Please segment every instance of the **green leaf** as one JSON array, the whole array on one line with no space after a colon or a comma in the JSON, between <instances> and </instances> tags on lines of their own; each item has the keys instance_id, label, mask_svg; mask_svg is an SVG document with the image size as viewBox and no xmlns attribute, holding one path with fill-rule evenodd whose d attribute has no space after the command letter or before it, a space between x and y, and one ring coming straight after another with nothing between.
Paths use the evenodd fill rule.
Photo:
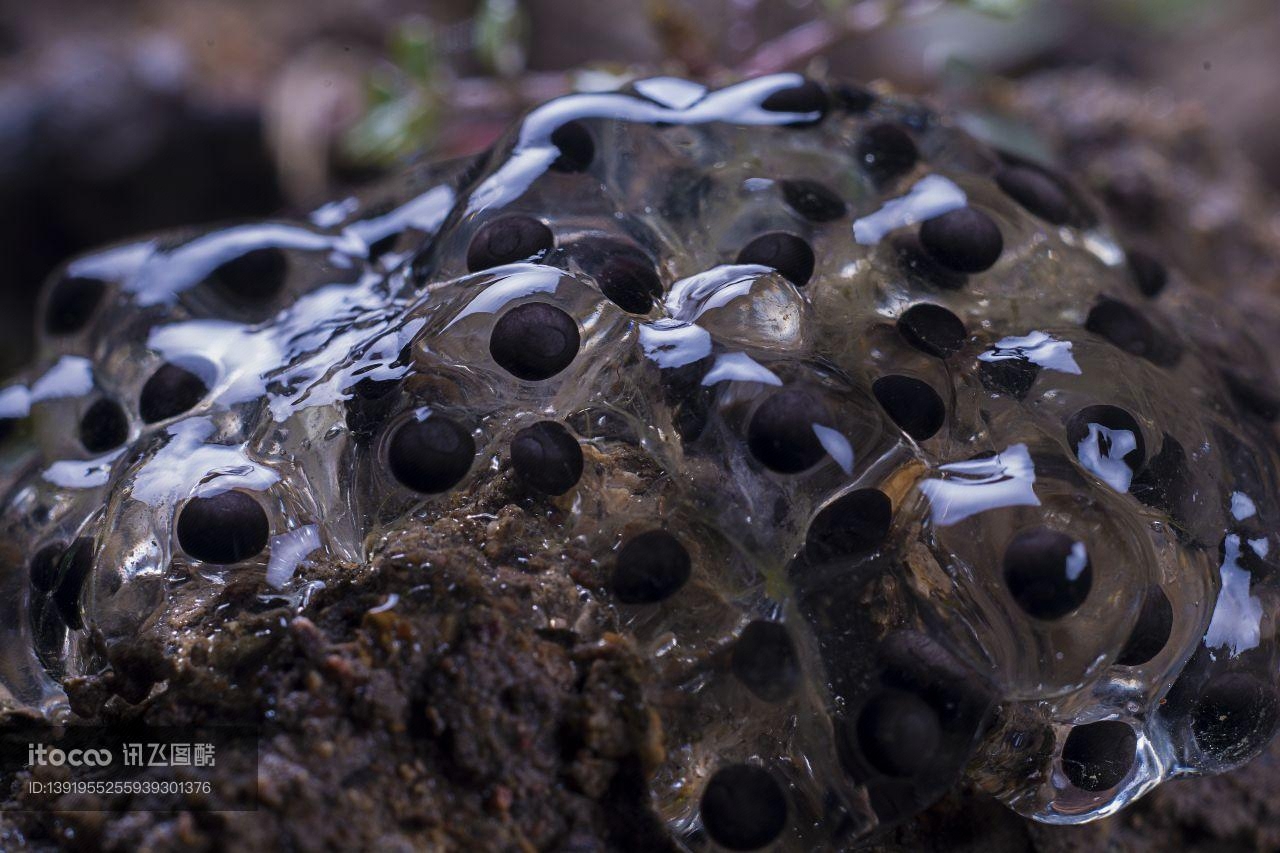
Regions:
<instances>
[{"instance_id":1,"label":"green leaf","mask_svg":"<svg viewBox=\"0 0 1280 853\"><path fill-rule=\"evenodd\" d=\"M434 79L440 59L440 53L437 49L434 29L428 20L420 18L414 18L403 23L394 30L391 38L390 49L391 60L410 78L423 83L427 83Z\"/></svg>"},{"instance_id":2,"label":"green leaf","mask_svg":"<svg viewBox=\"0 0 1280 853\"><path fill-rule=\"evenodd\" d=\"M437 100L421 92L411 91L396 99L371 106L363 118L345 133L342 142L343 153L358 165L387 166L427 146L439 124L440 112Z\"/></svg>"},{"instance_id":3,"label":"green leaf","mask_svg":"<svg viewBox=\"0 0 1280 853\"><path fill-rule=\"evenodd\" d=\"M500 76L510 78L520 74L525 68L529 27L527 15L516 0L482 0L474 20L473 31L477 54L488 69Z\"/></svg>"}]
</instances>

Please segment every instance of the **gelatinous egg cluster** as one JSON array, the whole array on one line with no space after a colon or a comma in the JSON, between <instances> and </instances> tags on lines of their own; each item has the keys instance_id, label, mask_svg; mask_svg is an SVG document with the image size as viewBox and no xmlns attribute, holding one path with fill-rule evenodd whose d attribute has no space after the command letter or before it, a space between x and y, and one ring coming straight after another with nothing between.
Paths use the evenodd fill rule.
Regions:
<instances>
[{"instance_id":1,"label":"gelatinous egg cluster","mask_svg":"<svg viewBox=\"0 0 1280 853\"><path fill-rule=\"evenodd\" d=\"M109 642L164 620L176 588L255 572L276 589L298 590L309 558L364 561L388 525L444 512L477 484L504 476L595 558L582 594L604 601L653 669L649 700L661 719L667 759L652 778L653 806L688 849L841 846L918 811L966 775L1027 816L1070 823L1105 815L1170 776L1225 770L1254 756L1276 728L1277 399L1265 356L1205 284L1121 245L1073 182L1035 161L987 147L920 103L780 74L717 90L659 77L620 93L571 95L539 107L481 158L411 171L379 196L326 205L307 223L265 223L138 242L71 262L43 299L41 359L25 381L4 388L4 650L0 668L7 704L58 713L61 676L82 670L89 631Z\"/></svg>"}]
</instances>

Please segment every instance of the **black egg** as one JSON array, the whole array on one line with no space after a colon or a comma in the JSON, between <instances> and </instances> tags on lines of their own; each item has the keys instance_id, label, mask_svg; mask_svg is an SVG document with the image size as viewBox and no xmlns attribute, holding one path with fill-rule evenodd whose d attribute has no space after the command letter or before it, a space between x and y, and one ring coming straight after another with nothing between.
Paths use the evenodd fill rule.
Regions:
<instances>
[{"instance_id":1,"label":"black egg","mask_svg":"<svg viewBox=\"0 0 1280 853\"><path fill-rule=\"evenodd\" d=\"M513 214L499 217L486 222L477 230L470 243L467 253L467 270L474 272L520 261L530 260L552 249L554 245L554 237L549 227L542 222L529 216Z\"/></svg>"},{"instance_id":2,"label":"black egg","mask_svg":"<svg viewBox=\"0 0 1280 853\"><path fill-rule=\"evenodd\" d=\"M987 270L997 262L1003 250L1003 239L999 228L993 219L985 213L972 207L962 207L926 220L919 228L920 245L939 263L951 270L961 273L977 273Z\"/></svg>"},{"instance_id":3,"label":"black egg","mask_svg":"<svg viewBox=\"0 0 1280 853\"><path fill-rule=\"evenodd\" d=\"M714 358L710 356L676 367L661 369L660 380L664 403L671 409L672 426L683 442L695 442L706 429L718 394L716 385L706 386L701 382L714 362Z\"/></svg>"},{"instance_id":4,"label":"black egg","mask_svg":"<svg viewBox=\"0 0 1280 853\"><path fill-rule=\"evenodd\" d=\"M1180 524L1185 524L1195 511L1197 489L1186 452L1172 436L1164 434L1161 449L1134 476L1129 488L1130 494L1148 506L1165 511L1172 519Z\"/></svg>"},{"instance_id":5,"label":"black egg","mask_svg":"<svg viewBox=\"0 0 1280 853\"><path fill-rule=\"evenodd\" d=\"M1213 429L1211 439L1230 474L1228 481L1235 491L1242 491L1249 495L1257 495L1270 488L1269 483L1265 457L1261 457L1242 437L1227 427L1219 425Z\"/></svg>"},{"instance_id":6,"label":"black egg","mask_svg":"<svg viewBox=\"0 0 1280 853\"><path fill-rule=\"evenodd\" d=\"M1003 561L1003 573L1006 584L1015 602L1030 616L1045 621L1061 618L1080 607L1088 596L1092 580L1092 567L1085 545L1065 533L1044 527L1025 530L1015 535L1005 550Z\"/></svg>"},{"instance_id":7,"label":"black egg","mask_svg":"<svg viewBox=\"0 0 1280 853\"><path fill-rule=\"evenodd\" d=\"M1021 356L990 361L980 360L978 364L978 374L981 384L989 393L1006 395L1018 400L1024 399L1034 384L1040 372L1040 366Z\"/></svg>"},{"instance_id":8,"label":"black egg","mask_svg":"<svg viewBox=\"0 0 1280 853\"><path fill-rule=\"evenodd\" d=\"M812 222L823 223L835 220L844 216L847 210L847 206L843 199L833 191L819 182L803 179L792 179L779 182L785 203L801 216Z\"/></svg>"},{"instance_id":9,"label":"black egg","mask_svg":"<svg viewBox=\"0 0 1280 853\"><path fill-rule=\"evenodd\" d=\"M867 783L874 810L882 818L905 816L918 810L924 796L928 801L941 792L939 785L958 779L976 744L977 735L987 729L996 695L981 673L970 668L938 642L922 631L874 628L870 643L851 643L842 619L853 625L867 618L874 624L876 617L862 612L866 606L865 596L854 596L843 605L843 614L832 613L839 643L854 645L845 667L862 673L838 686L841 695L851 698L853 713L839 716L836 722L836 752L841 765L856 781Z\"/></svg>"},{"instance_id":10,"label":"black egg","mask_svg":"<svg viewBox=\"0 0 1280 853\"><path fill-rule=\"evenodd\" d=\"M188 500L178 515L177 534L179 544L188 555L203 562L223 565L237 563L259 554L267 547L270 530L269 520L260 502L244 492L230 490L207 497L194 497Z\"/></svg>"},{"instance_id":11,"label":"black egg","mask_svg":"<svg viewBox=\"0 0 1280 853\"><path fill-rule=\"evenodd\" d=\"M888 689L873 697L859 712L856 727L858 745L867 762L879 772L892 777L911 777L928 768L934 758L941 740L941 726L937 713L929 703L915 694L900 690Z\"/></svg>"},{"instance_id":12,"label":"black egg","mask_svg":"<svg viewBox=\"0 0 1280 853\"><path fill-rule=\"evenodd\" d=\"M107 291L107 283L97 278L78 276L71 276L60 279L54 286L48 297L45 314L45 329L48 334L58 336L71 334L79 331L88 325Z\"/></svg>"},{"instance_id":13,"label":"black egg","mask_svg":"<svg viewBox=\"0 0 1280 853\"><path fill-rule=\"evenodd\" d=\"M543 421L525 428L516 433L511 442L511 461L516 474L531 487L550 495L561 495L576 485L582 474L584 465L582 450L578 442L563 425L553 421Z\"/></svg>"},{"instance_id":14,"label":"black egg","mask_svg":"<svg viewBox=\"0 0 1280 853\"><path fill-rule=\"evenodd\" d=\"M625 311L638 314L648 313L652 308L654 302L662 293L662 283L652 264L634 257L616 257L605 261L598 274L597 280L604 295Z\"/></svg>"},{"instance_id":15,"label":"black egg","mask_svg":"<svg viewBox=\"0 0 1280 853\"><path fill-rule=\"evenodd\" d=\"M80 604L82 590L93 568L93 560L96 543L92 537L80 537L62 554L58 562L56 583L52 591L52 600L63 620L71 628L77 630L84 627Z\"/></svg>"},{"instance_id":16,"label":"black egg","mask_svg":"<svg viewBox=\"0 0 1280 853\"><path fill-rule=\"evenodd\" d=\"M906 173L914 167L919 157L917 147L908 132L898 125L883 122L865 131L856 144L855 155L858 161L877 183L883 183Z\"/></svg>"},{"instance_id":17,"label":"black egg","mask_svg":"<svg viewBox=\"0 0 1280 853\"><path fill-rule=\"evenodd\" d=\"M817 114L811 117L798 119L791 124L802 125L813 124L821 121L829 107L829 98L823 87L815 81L806 79L795 86L776 91L767 96L760 104L761 108L771 112L804 113Z\"/></svg>"},{"instance_id":18,"label":"black egg","mask_svg":"<svg viewBox=\"0 0 1280 853\"><path fill-rule=\"evenodd\" d=\"M399 397L400 381L393 379L384 379L380 380L365 376L347 389L350 395L344 402L347 426L353 436L358 440L363 441L373 436L394 410Z\"/></svg>"},{"instance_id":19,"label":"black egg","mask_svg":"<svg viewBox=\"0 0 1280 853\"><path fill-rule=\"evenodd\" d=\"M899 270L905 275L918 282L938 290L952 291L962 289L967 282L967 276L946 267L933 258L922 246L918 235L914 232L901 232L890 236L889 243Z\"/></svg>"},{"instance_id":20,"label":"black egg","mask_svg":"<svg viewBox=\"0 0 1280 853\"><path fill-rule=\"evenodd\" d=\"M42 592L51 592L58 584L61 562L64 552L64 547L59 544L51 544L39 549L30 562L29 569L31 586L36 590Z\"/></svg>"},{"instance_id":21,"label":"black egg","mask_svg":"<svg viewBox=\"0 0 1280 853\"><path fill-rule=\"evenodd\" d=\"M1061 187L1051 178L1040 170L1025 165L1013 165L1003 168L996 176L996 181L1001 190L1028 211L1051 224L1060 225L1065 224L1071 219L1072 211L1071 201Z\"/></svg>"},{"instance_id":22,"label":"black egg","mask_svg":"<svg viewBox=\"0 0 1280 853\"><path fill-rule=\"evenodd\" d=\"M795 647L785 625L774 621L757 620L748 624L743 630L733 648L731 659L731 669L736 678L756 696L764 701L775 703L783 701L794 692L800 681L800 667Z\"/></svg>"},{"instance_id":23,"label":"black egg","mask_svg":"<svg viewBox=\"0 0 1280 853\"><path fill-rule=\"evenodd\" d=\"M1271 737L1277 725L1277 697L1274 688L1248 673L1228 672L1211 679L1201 691L1192 713L1191 727L1196 743L1202 751L1217 761L1226 764L1238 764L1253 756Z\"/></svg>"},{"instance_id":24,"label":"black egg","mask_svg":"<svg viewBox=\"0 0 1280 853\"><path fill-rule=\"evenodd\" d=\"M1168 597L1159 586L1153 586L1148 589L1137 621L1125 645L1116 659L1116 664L1124 666L1135 666L1143 664L1155 657L1165 646L1171 634L1173 623L1173 614L1172 605Z\"/></svg>"},{"instance_id":25,"label":"black egg","mask_svg":"<svg viewBox=\"0 0 1280 853\"><path fill-rule=\"evenodd\" d=\"M1151 255L1140 250L1130 249L1126 254L1127 265L1134 283L1143 294L1148 297L1154 297L1160 294L1167 284L1168 274L1164 264Z\"/></svg>"},{"instance_id":26,"label":"black egg","mask_svg":"<svg viewBox=\"0 0 1280 853\"><path fill-rule=\"evenodd\" d=\"M805 240L795 235L784 232L770 232L755 238L740 250L736 260L737 264L753 264L773 268L798 287L804 286L812 276L815 265L813 250Z\"/></svg>"},{"instance_id":27,"label":"black egg","mask_svg":"<svg viewBox=\"0 0 1280 853\"><path fill-rule=\"evenodd\" d=\"M549 140L561 152L551 166L553 170L566 173L583 172L590 166L595 156L595 144L591 134L583 124L577 121L569 121L552 132Z\"/></svg>"},{"instance_id":28,"label":"black egg","mask_svg":"<svg viewBox=\"0 0 1280 853\"><path fill-rule=\"evenodd\" d=\"M933 356L944 358L962 349L968 334L962 321L946 308L930 303L919 303L906 310L897 320L897 328L904 338L914 347Z\"/></svg>"},{"instance_id":29,"label":"black egg","mask_svg":"<svg viewBox=\"0 0 1280 853\"><path fill-rule=\"evenodd\" d=\"M605 296L625 311L637 314L646 314L651 310L655 301L662 293L662 282L654 262L648 254L635 244L608 238L591 237L576 241L566 248L569 254L582 270L593 278Z\"/></svg>"},{"instance_id":30,"label":"black egg","mask_svg":"<svg viewBox=\"0 0 1280 853\"><path fill-rule=\"evenodd\" d=\"M1169 339L1130 305L1103 296L1090 311L1085 324L1087 330L1104 338L1117 347L1129 353L1148 360L1157 365L1168 367L1177 363L1181 354L1181 348L1176 342Z\"/></svg>"},{"instance_id":31,"label":"black egg","mask_svg":"<svg viewBox=\"0 0 1280 853\"><path fill-rule=\"evenodd\" d=\"M1222 370L1222 376L1232 398L1247 414L1252 415L1268 423L1274 422L1280 418L1280 396L1268 388L1263 380L1246 377L1234 369Z\"/></svg>"},{"instance_id":32,"label":"black egg","mask_svg":"<svg viewBox=\"0 0 1280 853\"><path fill-rule=\"evenodd\" d=\"M189 410L202 400L209 390L204 380L191 371L172 363L166 363L156 370L144 384L139 397L139 412L144 422L150 424L173 417Z\"/></svg>"},{"instance_id":33,"label":"black egg","mask_svg":"<svg viewBox=\"0 0 1280 853\"><path fill-rule=\"evenodd\" d=\"M471 433L457 422L447 417L433 413L423 418L411 416L395 427L387 444L387 461L392 475L403 485L412 490L428 494L442 493L457 485L469 471L476 453L476 445Z\"/></svg>"},{"instance_id":34,"label":"black egg","mask_svg":"<svg viewBox=\"0 0 1280 853\"><path fill-rule=\"evenodd\" d=\"M108 399L99 399L83 414L79 427L79 439L85 449L91 453L102 453L123 445L128 438L129 428L128 419L120 404Z\"/></svg>"},{"instance_id":35,"label":"black egg","mask_svg":"<svg viewBox=\"0 0 1280 853\"><path fill-rule=\"evenodd\" d=\"M1137 737L1131 726L1115 719L1074 726L1062 746L1061 759L1063 771L1072 784L1085 791L1095 792L1108 790L1120 784L1128 774L1135 761L1137 744Z\"/></svg>"},{"instance_id":36,"label":"black egg","mask_svg":"<svg viewBox=\"0 0 1280 853\"><path fill-rule=\"evenodd\" d=\"M559 308L544 302L532 302L520 305L507 311L494 325L490 338L490 353L496 363L514 376L527 381L541 381L556 375L568 367L578 353L581 341L577 324L571 316Z\"/></svg>"},{"instance_id":37,"label":"black egg","mask_svg":"<svg viewBox=\"0 0 1280 853\"><path fill-rule=\"evenodd\" d=\"M823 507L811 522L806 535L803 557L807 562L817 565L836 560L844 560L867 552L881 545L885 540L892 522L893 510L891 500L881 491L871 487L846 493Z\"/></svg>"},{"instance_id":38,"label":"black egg","mask_svg":"<svg viewBox=\"0 0 1280 853\"><path fill-rule=\"evenodd\" d=\"M748 447L753 456L766 467L778 472L788 474L798 473L814 466L826 456L826 452L813 426L830 426L831 420L829 409L813 393L799 389L785 389L772 395L757 408L748 425Z\"/></svg>"},{"instance_id":39,"label":"black egg","mask_svg":"<svg viewBox=\"0 0 1280 853\"><path fill-rule=\"evenodd\" d=\"M1122 458L1125 464L1134 471L1140 469L1145 458L1145 443L1142 431L1135 418L1125 410L1113 405L1100 404L1086 407L1076 412L1067 422L1067 439L1073 453L1079 458L1082 443L1088 440L1091 426L1098 426L1113 432L1126 431L1132 433L1137 445ZM1111 452L1111 444L1105 434L1100 433L1097 439L1101 456L1108 457Z\"/></svg>"},{"instance_id":40,"label":"black egg","mask_svg":"<svg viewBox=\"0 0 1280 853\"><path fill-rule=\"evenodd\" d=\"M651 604L665 600L679 590L689 580L691 573L691 560L688 552L676 537L664 530L653 530L633 536L619 550L612 575L610 585L618 600L625 604Z\"/></svg>"},{"instance_id":41,"label":"black egg","mask_svg":"<svg viewBox=\"0 0 1280 853\"><path fill-rule=\"evenodd\" d=\"M737 851L756 850L774 841L784 830L788 817L788 805L783 790L767 770L753 765L737 764L722 768L713 775L703 791L700 803L701 820L707 833L714 842L724 848Z\"/></svg>"},{"instance_id":42,"label":"black egg","mask_svg":"<svg viewBox=\"0 0 1280 853\"><path fill-rule=\"evenodd\" d=\"M1148 229L1155 225L1161 213L1162 202L1150 177L1139 171L1127 168L1114 168L1103 174L1103 197L1110 209L1129 224L1140 229Z\"/></svg>"},{"instance_id":43,"label":"black egg","mask_svg":"<svg viewBox=\"0 0 1280 853\"><path fill-rule=\"evenodd\" d=\"M254 249L221 264L205 280L227 298L252 305L260 305L274 299L284 286L288 270L288 261L284 251L276 247L264 247Z\"/></svg>"},{"instance_id":44,"label":"black egg","mask_svg":"<svg viewBox=\"0 0 1280 853\"><path fill-rule=\"evenodd\" d=\"M924 441L935 435L945 422L946 409L943 401L929 384L915 378L901 375L890 375L876 380L873 385L873 392L884 411L897 426L917 441Z\"/></svg>"},{"instance_id":45,"label":"black egg","mask_svg":"<svg viewBox=\"0 0 1280 853\"><path fill-rule=\"evenodd\" d=\"M714 391L710 389L700 389L675 403L672 410L672 427L683 442L688 443L696 441L707 428L715 398Z\"/></svg>"},{"instance_id":46,"label":"black egg","mask_svg":"<svg viewBox=\"0 0 1280 853\"><path fill-rule=\"evenodd\" d=\"M657 213L674 224L687 224L703 215L708 201L715 187L715 179L704 170L695 167L675 166L664 177L663 185L660 189L660 198L657 208Z\"/></svg>"}]
</instances>

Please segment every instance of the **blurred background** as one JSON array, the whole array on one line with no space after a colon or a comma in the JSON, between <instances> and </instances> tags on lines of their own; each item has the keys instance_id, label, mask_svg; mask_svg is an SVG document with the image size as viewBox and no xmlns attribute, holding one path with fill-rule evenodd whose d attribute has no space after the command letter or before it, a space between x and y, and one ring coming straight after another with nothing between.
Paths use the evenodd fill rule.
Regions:
<instances>
[{"instance_id":1,"label":"blurred background","mask_svg":"<svg viewBox=\"0 0 1280 853\"><path fill-rule=\"evenodd\" d=\"M0 1L0 371L9 371L27 356L34 297L40 283L58 263L93 246L171 226L301 213L416 156L445 157L482 150L512 117L535 102L575 89L613 88L629 78L661 72L717 82L778 69L817 70L867 81L885 78L900 90L935 93L971 89L995 78L1025 79L1053 69L1087 67L1149 87L1154 96L1196 101L1216 130L1255 163L1263 179L1280 188L1280 110L1265 108L1280 103L1280 6L1275 0L907 0L539 0L92 0Z\"/></svg>"}]
</instances>

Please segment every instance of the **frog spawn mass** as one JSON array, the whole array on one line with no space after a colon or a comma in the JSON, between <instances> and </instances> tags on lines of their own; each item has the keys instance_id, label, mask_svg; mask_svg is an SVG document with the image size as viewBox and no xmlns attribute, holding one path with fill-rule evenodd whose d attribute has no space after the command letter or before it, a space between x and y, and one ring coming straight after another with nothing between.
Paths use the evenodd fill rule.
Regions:
<instances>
[{"instance_id":1,"label":"frog spawn mass","mask_svg":"<svg viewBox=\"0 0 1280 853\"><path fill-rule=\"evenodd\" d=\"M178 583L212 584L253 571L282 592L305 590L307 559L364 560L388 525L440 513L463 489L510 475L595 556L598 595L651 663L667 756L652 779L653 806L688 849L845 846L921 809L966 775L1025 815L1056 823L1104 816L1170 776L1226 770L1257 754L1275 728L1276 403L1264 352L1245 339L1228 308L1152 255L1126 251L1073 182L1038 163L984 146L920 103L782 74L714 91L669 78L641 81L622 93L570 95L537 108L481 158L416 169L371 198L326 205L307 223L269 223L148 240L72 261L45 294L39 364L0 394L6 472L3 684L8 705L62 714L61 678L87 667L87 631L123 638L161 619ZM640 459L626 489L604 461Z\"/></svg>"}]
</instances>

